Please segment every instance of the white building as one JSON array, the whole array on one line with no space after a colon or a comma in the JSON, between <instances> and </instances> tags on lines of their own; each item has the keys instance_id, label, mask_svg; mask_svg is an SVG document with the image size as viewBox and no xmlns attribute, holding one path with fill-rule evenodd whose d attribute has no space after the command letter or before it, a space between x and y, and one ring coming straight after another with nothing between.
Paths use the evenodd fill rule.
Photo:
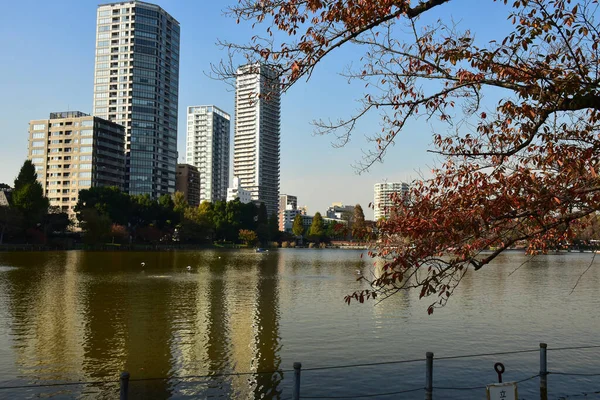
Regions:
<instances>
[{"instance_id":1,"label":"white building","mask_svg":"<svg viewBox=\"0 0 600 400\"><path fill-rule=\"evenodd\" d=\"M286 220L286 216L288 217L292 214L294 214L292 218L292 223L296 213L289 212L297 210L297 197L295 196L284 194L279 195L278 219L279 231L286 231L286 225L288 221ZM291 224L288 230L291 231ZM301 213L299 209L297 213Z\"/></svg>"},{"instance_id":2,"label":"white building","mask_svg":"<svg viewBox=\"0 0 600 400\"><path fill-rule=\"evenodd\" d=\"M294 208L290 205L287 205L285 210L280 211L280 222L279 231L291 233L293 228L293 224L295 219L297 215L302 215L302 210Z\"/></svg>"},{"instance_id":3,"label":"white building","mask_svg":"<svg viewBox=\"0 0 600 400\"><path fill-rule=\"evenodd\" d=\"M230 128L230 115L214 106L196 106L188 107L187 116L186 162L198 168L200 175L200 203L206 201L213 202L226 200L227 195L229 172Z\"/></svg>"},{"instance_id":4,"label":"white building","mask_svg":"<svg viewBox=\"0 0 600 400\"><path fill-rule=\"evenodd\" d=\"M239 178L235 177L233 179L233 186L227 189L227 195L226 202L233 201L237 198L239 198L241 203L246 204L252 202L252 193L244 188L240 186L240 182Z\"/></svg>"},{"instance_id":5,"label":"white building","mask_svg":"<svg viewBox=\"0 0 600 400\"><path fill-rule=\"evenodd\" d=\"M327 218L338 219L343 219L345 213L349 213L350 215L354 215L354 211L355 205L345 205L340 202L338 203L334 203L327 209L326 214Z\"/></svg>"},{"instance_id":6,"label":"white building","mask_svg":"<svg viewBox=\"0 0 600 400\"><path fill-rule=\"evenodd\" d=\"M240 185L251 192L252 201L265 203L269 216L278 212L280 168L280 93L279 82L276 72L267 66L260 64L252 64L240 67L237 71L235 106L235 122L233 175L240 178Z\"/></svg>"},{"instance_id":7,"label":"white building","mask_svg":"<svg viewBox=\"0 0 600 400\"><path fill-rule=\"evenodd\" d=\"M179 71L180 27L177 21L159 6L139 1L123 1L98 6L97 21L96 48L93 115L118 123L126 128L127 189L130 194L149 194L154 198L175 192L177 154L177 131Z\"/></svg>"},{"instance_id":8,"label":"white building","mask_svg":"<svg viewBox=\"0 0 600 400\"><path fill-rule=\"evenodd\" d=\"M383 183L378 183L374 185L374 219L376 221L382 218L389 218L391 213L389 208L395 205L389 197L395 193L398 193L399 195L404 196L408 194L409 186L405 183L393 183L385 182Z\"/></svg>"}]
</instances>

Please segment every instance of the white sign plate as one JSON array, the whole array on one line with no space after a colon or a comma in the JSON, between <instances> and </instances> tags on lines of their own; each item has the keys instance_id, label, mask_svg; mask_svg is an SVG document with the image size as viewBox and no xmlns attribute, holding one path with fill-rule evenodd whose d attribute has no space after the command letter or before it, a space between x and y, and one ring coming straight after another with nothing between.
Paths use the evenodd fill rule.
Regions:
<instances>
[{"instance_id":1,"label":"white sign plate","mask_svg":"<svg viewBox=\"0 0 600 400\"><path fill-rule=\"evenodd\" d=\"M487 400L518 400L517 384L513 382L508 382L506 383L499 383L487 385L486 389L487 393Z\"/></svg>"}]
</instances>

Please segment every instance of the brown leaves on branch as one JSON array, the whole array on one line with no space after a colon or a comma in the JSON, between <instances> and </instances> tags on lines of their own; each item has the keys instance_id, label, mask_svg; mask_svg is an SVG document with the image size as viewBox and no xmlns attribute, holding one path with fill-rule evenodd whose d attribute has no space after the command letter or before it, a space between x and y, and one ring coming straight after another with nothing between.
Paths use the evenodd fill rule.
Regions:
<instances>
[{"instance_id":1,"label":"brown leaves on branch","mask_svg":"<svg viewBox=\"0 0 600 400\"><path fill-rule=\"evenodd\" d=\"M468 27L452 25L449 10L460 14L460 8L450 9L456 0L242 0L230 11L236 18L265 27L266 37L257 36L247 45L223 43L233 54L242 53L248 62L260 61L278 66L283 91L302 78L309 78L314 68L340 46L354 46L358 67L342 72L348 79L365 83L361 109L346 119L316 122L317 132L335 134L343 145L354 132L360 119L371 112L380 112L383 129L372 138L373 145L357 168L362 172L381 159L409 121L422 117L439 121L433 133L434 151L443 161L430 178L415 182L407 198L394 197L393 217L379 224L380 238L371 254L384 262L380 275L370 282L372 289L347 296L346 300L384 299L400 290L417 287L421 296L434 298L429 311L446 303L467 271L482 268L508 247L523 245L532 253L553 249L571 238L573 222L590 220L600 207L600 182L597 175L600 152L600 80L598 0L498 0L513 28L488 43L478 42ZM500 101L483 105L482 97L490 92ZM419 16L426 14L438 22L426 25ZM221 68L221 76L227 75L227 68Z\"/></svg>"}]
</instances>

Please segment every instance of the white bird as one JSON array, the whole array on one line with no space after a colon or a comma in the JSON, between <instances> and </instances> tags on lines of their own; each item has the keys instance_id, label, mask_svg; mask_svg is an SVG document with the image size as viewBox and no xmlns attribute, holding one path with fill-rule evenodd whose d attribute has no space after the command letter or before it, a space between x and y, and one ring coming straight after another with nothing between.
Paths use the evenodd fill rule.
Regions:
<instances>
[{"instance_id":1,"label":"white bird","mask_svg":"<svg viewBox=\"0 0 600 400\"><path fill-rule=\"evenodd\" d=\"M362 275L362 272L360 270L356 270L356 274L358 275Z\"/></svg>"},{"instance_id":2,"label":"white bird","mask_svg":"<svg viewBox=\"0 0 600 400\"><path fill-rule=\"evenodd\" d=\"M187 266L187 270L190 271L192 269L191 266Z\"/></svg>"},{"instance_id":3,"label":"white bird","mask_svg":"<svg viewBox=\"0 0 600 400\"><path fill-rule=\"evenodd\" d=\"M221 256L219 256L218 259L221 259Z\"/></svg>"},{"instance_id":4,"label":"white bird","mask_svg":"<svg viewBox=\"0 0 600 400\"><path fill-rule=\"evenodd\" d=\"M145 262L141 262L141 266L144 267L145 266Z\"/></svg>"}]
</instances>

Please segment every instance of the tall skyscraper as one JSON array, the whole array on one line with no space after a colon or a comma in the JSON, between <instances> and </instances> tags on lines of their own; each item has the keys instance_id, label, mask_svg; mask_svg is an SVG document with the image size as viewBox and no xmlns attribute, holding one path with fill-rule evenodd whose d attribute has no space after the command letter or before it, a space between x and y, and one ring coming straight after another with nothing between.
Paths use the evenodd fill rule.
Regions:
<instances>
[{"instance_id":1,"label":"tall skyscraper","mask_svg":"<svg viewBox=\"0 0 600 400\"><path fill-rule=\"evenodd\" d=\"M235 108L235 126L233 175L239 178L241 187L251 192L252 200L258 203L263 202L266 206L268 214L278 213L280 166L280 88L276 72L267 66L260 64L248 64L237 69Z\"/></svg>"},{"instance_id":2,"label":"tall skyscraper","mask_svg":"<svg viewBox=\"0 0 600 400\"><path fill-rule=\"evenodd\" d=\"M139 1L124 1L99 6L97 17L96 53L94 96L94 115L123 125L126 130L127 189L130 194L149 194L154 198L175 191L175 178L177 159L177 129L180 31L179 23L159 6Z\"/></svg>"},{"instance_id":3,"label":"tall skyscraper","mask_svg":"<svg viewBox=\"0 0 600 400\"><path fill-rule=\"evenodd\" d=\"M409 190L409 185L405 183L396 183L384 182L382 183L378 183L374 185L374 219L376 221L382 218L389 218L391 215L390 207L394 207L394 203L389 197L396 192L399 196L403 196L407 194Z\"/></svg>"},{"instance_id":4,"label":"tall skyscraper","mask_svg":"<svg viewBox=\"0 0 600 400\"><path fill-rule=\"evenodd\" d=\"M188 106L187 121L186 162L197 167L200 174L200 202L207 201L211 202L222 201L226 200L229 177L230 128L230 115L214 106Z\"/></svg>"},{"instance_id":5,"label":"tall skyscraper","mask_svg":"<svg viewBox=\"0 0 600 400\"><path fill-rule=\"evenodd\" d=\"M29 129L29 141L28 158L33 162L45 194L50 199L50 204L69 214L71 218L75 217L74 207L77 203L80 190L100 186L113 186L122 189L125 181L125 160L124 149L125 135L124 128L120 125L76 111L51 113L49 119L31 121Z\"/></svg>"}]
</instances>

